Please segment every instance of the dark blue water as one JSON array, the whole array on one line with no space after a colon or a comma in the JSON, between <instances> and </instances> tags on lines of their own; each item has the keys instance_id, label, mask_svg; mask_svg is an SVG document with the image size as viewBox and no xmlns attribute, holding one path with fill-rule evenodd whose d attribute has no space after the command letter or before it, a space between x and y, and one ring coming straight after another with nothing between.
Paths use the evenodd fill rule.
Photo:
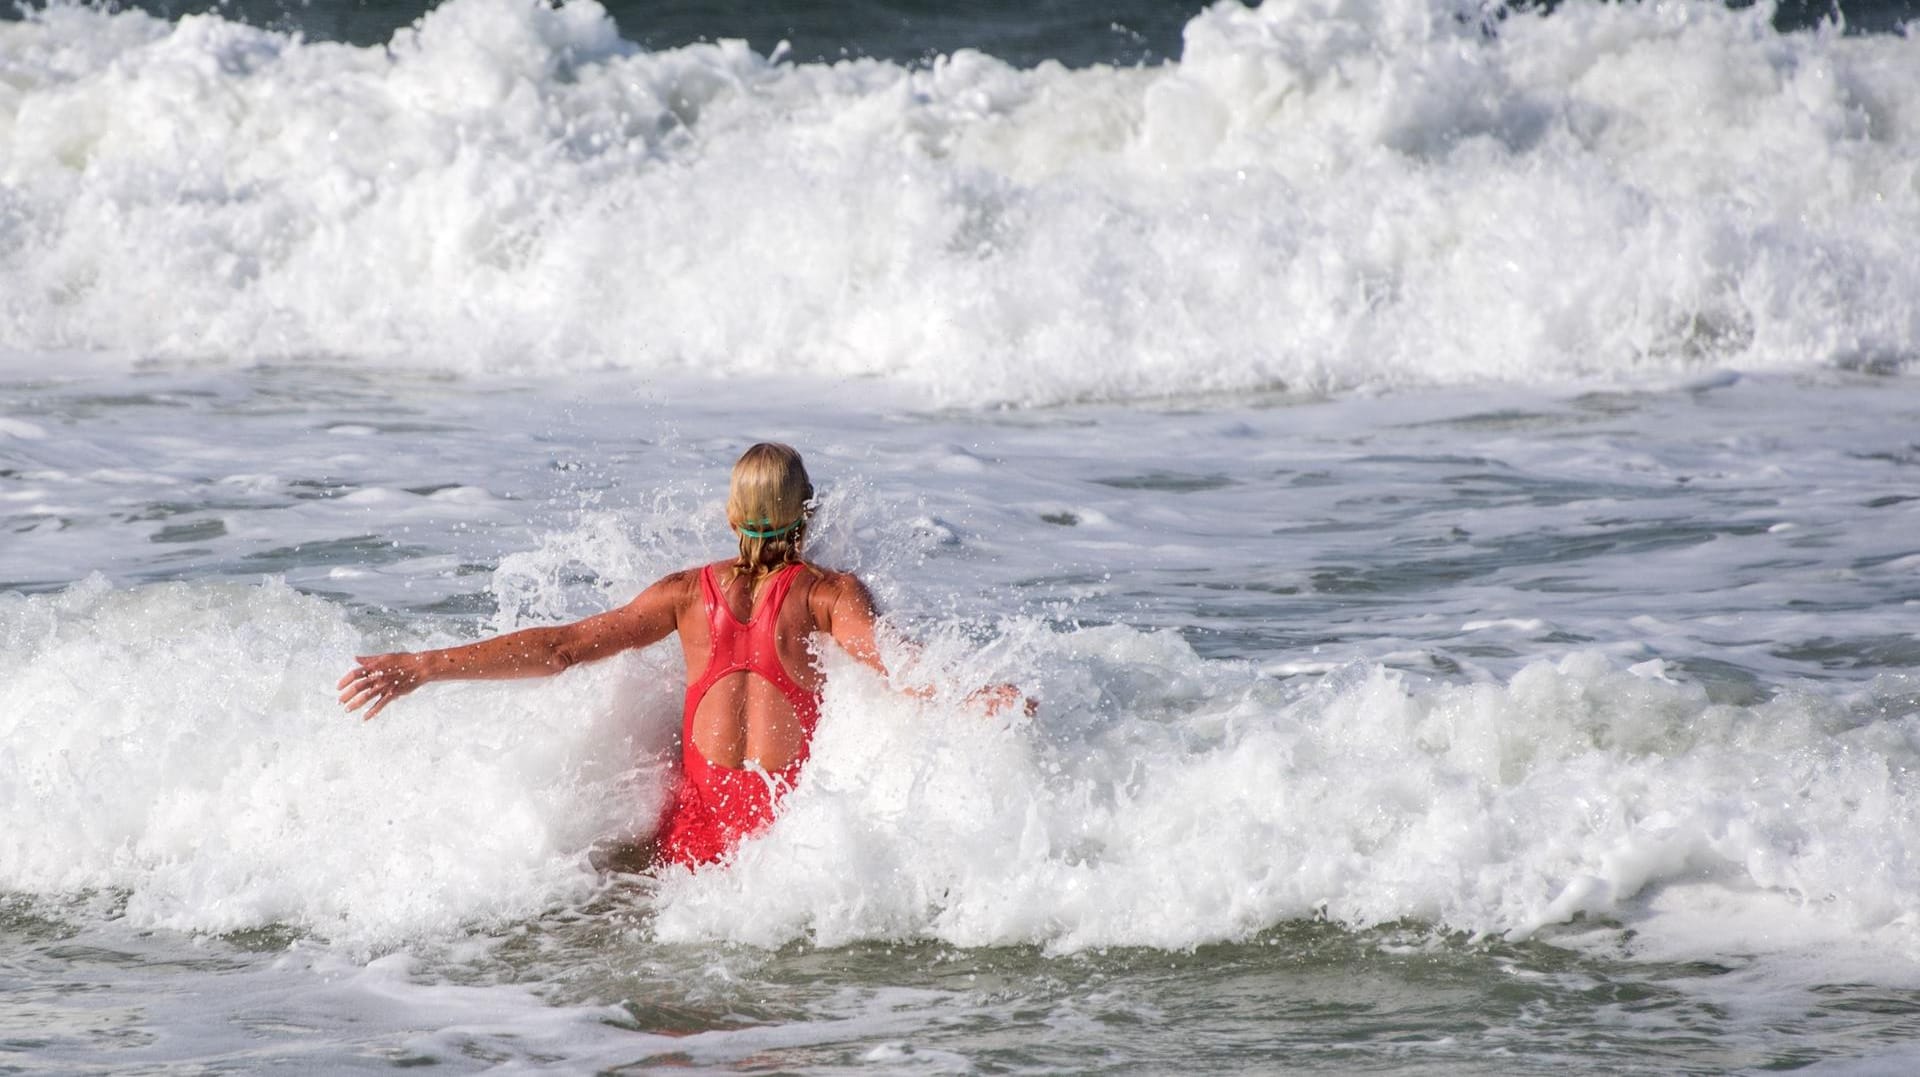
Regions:
<instances>
[{"instance_id":1,"label":"dark blue water","mask_svg":"<svg viewBox=\"0 0 1920 1077\"><path fill-rule=\"evenodd\" d=\"M1025 67L1051 59L1075 67L1096 63L1131 65L1179 58L1183 25L1208 3L1200 0L974 0L961 4L929 0L795 0L774 4L742 0L715 3L692 0L602 0L627 38L657 50L721 38L741 38L763 55L785 40L795 60L812 62L861 57L917 63L967 47ZM309 38L368 44L383 42L434 5L426 0L143 0L128 5L169 17L210 11L258 26L301 32ZM1920 15L1920 0L1780 0L1774 21L1781 30L1801 29L1838 17L1851 33L1897 32ZM33 4L0 5L0 16L12 16Z\"/></svg>"}]
</instances>

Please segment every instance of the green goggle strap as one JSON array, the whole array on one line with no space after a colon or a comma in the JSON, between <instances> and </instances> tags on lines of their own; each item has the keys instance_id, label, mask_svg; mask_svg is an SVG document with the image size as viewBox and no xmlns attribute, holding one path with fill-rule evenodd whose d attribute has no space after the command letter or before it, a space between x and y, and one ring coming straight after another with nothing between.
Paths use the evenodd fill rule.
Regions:
<instances>
[{"instance_id":1,"label":"green goggle strap","mask_svg":"<svg viewBox=\"0 0 1920 1077\"><path fill-rule=\"evenodd\" d=\"M758 520L744 521L738 528L739 533L750 538L766 539L784 536L799 526L802 521L798 518L783 527L773 528L771 519L762 518Z\"/></svg>"}]
</instances>

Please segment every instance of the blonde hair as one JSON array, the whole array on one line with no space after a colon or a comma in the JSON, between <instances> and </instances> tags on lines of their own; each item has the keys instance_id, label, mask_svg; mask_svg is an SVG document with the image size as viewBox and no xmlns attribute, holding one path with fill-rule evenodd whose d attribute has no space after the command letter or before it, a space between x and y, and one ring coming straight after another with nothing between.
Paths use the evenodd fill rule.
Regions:
<instances>
[{"instance_id":1,"label":"blonde hair","mask_svg":"<svg viewBox=\"0 0 1920 1077\"><path fill-rule=\"evenodd\" d=\"M739 555L734 565L735 574L745 573L753 585L779 566L798 562L814 491L798 451L783 443L766 442L754 445L743 454L733 467L727 509L729 523L739 534Z\"/></svg>"}]
</instances>

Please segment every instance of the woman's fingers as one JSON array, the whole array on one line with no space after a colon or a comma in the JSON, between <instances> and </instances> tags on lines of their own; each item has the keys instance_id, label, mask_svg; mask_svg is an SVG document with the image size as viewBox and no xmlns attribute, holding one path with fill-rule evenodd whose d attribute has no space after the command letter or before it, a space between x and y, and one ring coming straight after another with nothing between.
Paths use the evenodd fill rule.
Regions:
<instances>
[{"instance_id":1,"label":"woman's fingers","mask_svg":"<svg viewBox=\"0 0 1920 1077\"><path fill-rule=\"evenodd\" d=\"M384 671L378 664L382 656L356 656L354 666L340 678L336 685L341 691L341 698L343 702L356 683L384 675Z\"/></svg>"},{"instance_id":2,"label":"woman's fingers","mask_svg":"<svg viewBox=\"0 0 1920 1077\"><path fill-rule=\"evenodd\" d=\"M356 666L341 678L337 686L340 690L339 701L351 713L368 704L373 704L363 716L363 720L371 719L393 700L406 693L412 687L402 671L386 662L392 656L381 655L358 657Z\"/></svg>"},{"instance_id":3,"label":"woman's fingers","mask_svg":"<svg viewBox=\"0 0 1920 1077\"><path fill-rule=\"evenodd\" d=\"M340 702L350 711L356 710L370 699L380 694L383 686L369 683L356 685L341 696Z\"/></svg>"},{"instance_id":4,"label":"woman's fingers","mask_svg":"<svg viewBox=\"0 0 1920 1077\"><path fill-rule=\"evenodd\" d=\"M405 693L405 688L399 684L375 682L371 681L361 686L357 686L352 697L341 700L349 712L357 711L362 705L372 704L363 716L363 720L370 720L395 699Z\"/></svg>"}]
</instances>

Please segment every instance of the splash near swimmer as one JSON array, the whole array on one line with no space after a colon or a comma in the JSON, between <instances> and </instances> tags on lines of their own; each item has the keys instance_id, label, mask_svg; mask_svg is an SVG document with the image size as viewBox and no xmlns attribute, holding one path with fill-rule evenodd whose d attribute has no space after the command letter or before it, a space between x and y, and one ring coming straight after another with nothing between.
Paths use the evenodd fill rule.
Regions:
<instances>
[{"instance_id":1,"label":"splash near swimmer","mask_svg":"<svg viewBox=\"0 0 1920 1077\"><path fill-rule=\"evenodd\" d=\"M819 696L825 680L810 646L816 634L826 636L860 664L888 678L876 636L876 611L869 589L854 575L806 563L802 552L814 491L799 452L781 443L760 443L745 451L733 468L727 510L729 526L739 539L738 557L668 574L621 608L565 625L525 629L460 647L360 657L338 684L341 704L371 719L397 699L434 680L545 677L679 634L688 682L681 726L681 774L652 841L596 854L602 867L644 869L661 862L691 867L723 861L740 842L770 825L780 800L799 780L820 715ZM1011 685L993 685L973 694L991 714L1021 698ZM930 689L907 688L909 694L926 696Z\"/></svg>"}]
</instances>

